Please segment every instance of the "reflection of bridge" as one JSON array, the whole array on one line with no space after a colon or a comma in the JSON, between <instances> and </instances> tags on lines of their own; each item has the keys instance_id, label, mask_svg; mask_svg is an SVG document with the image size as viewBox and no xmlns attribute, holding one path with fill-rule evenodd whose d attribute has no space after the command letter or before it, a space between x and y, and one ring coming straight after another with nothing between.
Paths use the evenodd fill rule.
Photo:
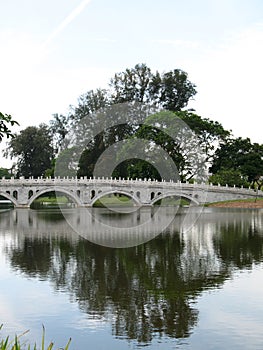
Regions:
<instances>
[{"instance_id":1,"label":"reflection of bridge","mask_svg":"<svg viewBox=\"0 0 263 350\"><path fill-rule=\"evenodd\" d=\"M134 200L135 204L139 206L147 205L152 205L161 199L173 196L185 198L197 205L212 202L248 198L263 197L263 191L258 191L258 195L254 190L234 187L222 186L215 186L204 184L193 184L177 182L161 182L146 180L126 180L108 179L66 178L57 178L53 179L49 178L27 179L22 178L18 179L4 179L0 180L0 195L11 201L15 207L28 208L34 200L43 194L52 191L63 193L68 196L75 202L78 207L90 207L100 198L106 195L117 193L126 195Z\"/></svg>"},{"instance_id":2,"label":"reflection of bridge","mask_svg":"<svg viewBox=\"0 0 263 350\"><path fill-rule=\"evenodd\" d=\"M40 239L49 237L50 239L62 237L74 243L80 236L96 244L109 247L129 247L139 245L152 239L162 232L179 233L183 235L184 249L189 249L189 254L184 264L190 263L189 255L192 263L196 253L196 267L200 266L200 255L211 252L213 248L212 238L218 234L221 229L240 232L243 236L251 232L263 233L263 221L262 210L255 210L243 209L242 214L236 211L213 208L192 207L188 208L181 208L177 210L171 207L141 207L127 214L113 213L106 208L71 208L64 211L56 210L29 210L19 209L0 211L0 231L6 235L11 234L16 237L15 242L26 237L33 239Z\"/></svg>"}]
</instances>

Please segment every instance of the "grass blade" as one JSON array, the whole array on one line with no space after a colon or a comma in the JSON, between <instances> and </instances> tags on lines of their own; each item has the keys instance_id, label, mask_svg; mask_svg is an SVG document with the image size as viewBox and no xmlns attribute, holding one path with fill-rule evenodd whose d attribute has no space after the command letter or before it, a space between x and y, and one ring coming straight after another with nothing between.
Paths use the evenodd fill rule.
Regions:
<instances>
[{"instance_id":1,"label":"grass blade","mask_svg":"<svg viewBox=\"0 0 263 350\"><path fill-rule=\"evenodd\" d=\"M71 342L71 338L70 338L64 350L68 350L69 348L69 346Z\"/></svg>"},{"instance_id":2,"label":"grass blade","mask_svg":"<svg viewBox=\"0 0 263 350\"><path fill-rule=\"evenodd\" d=\"M43 324L42 326L43 330L42 335L42 345L41 350L46 350L44 349L45 337L45 328Z\"/></svg>"}]
</instances>

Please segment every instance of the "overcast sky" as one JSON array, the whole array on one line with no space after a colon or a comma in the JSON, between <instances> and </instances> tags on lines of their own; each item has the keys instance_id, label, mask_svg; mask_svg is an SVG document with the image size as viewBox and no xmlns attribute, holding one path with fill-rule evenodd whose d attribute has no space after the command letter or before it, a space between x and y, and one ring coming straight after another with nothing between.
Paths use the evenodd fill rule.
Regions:
<instances>
[{"instance_id":1,"label":"overcast sky","mask_svg":"<svg viewBox=\"0 0 263 350\"><path fill-rule=\"evenodd\" d=\"M189 106L195 109L197 114L221 122L226 129L232 129L235 136L250 137L253 142L263 143L261 124L262 115L263 49L263 0L257 0L108 0L0 0L0 63L0 111L11 115L24 127L50 121L53 113L66 114L70 104L76 104L78 96L91 89L107 87L107 83L112 75L138 63L146 63L153 71L157 70L161 72L178 68L187 72L190 81L196 84L198 93Z\"/></svg>"}]
</instances>

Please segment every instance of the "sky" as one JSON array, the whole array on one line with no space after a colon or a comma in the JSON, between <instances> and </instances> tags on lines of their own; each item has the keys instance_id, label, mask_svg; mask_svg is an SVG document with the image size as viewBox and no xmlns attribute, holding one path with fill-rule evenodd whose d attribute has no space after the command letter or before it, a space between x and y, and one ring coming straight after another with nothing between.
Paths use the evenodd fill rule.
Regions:
<instances>
[{"instance_id":1,"label":"sky","mask_svg":"<svg viewBox=\"0 0 263 350\"><path fill-rule=\"evenodd\" d=\"M89 90L99 88L106 88L110 79L115 73L133 67L138 63L145 63L154 71L164 72L175 69L181 69L188 73L188 79L196 85L197 93L194 100L189 103L188 108L194 108L197 114L203 117L218 121L228 130L232 130L235 137L249 137L252 142L263 143L261 127L262 109L263 55L263 0L135 0L131 1L113 0L0 0L0 49L0 111L11 115L21 124L17 131L29 126L50 122L54 113L67 114L71 105L76 105L78 97ZM0 168L6 161L0 156Z\"/></svg>"}]
</instances>

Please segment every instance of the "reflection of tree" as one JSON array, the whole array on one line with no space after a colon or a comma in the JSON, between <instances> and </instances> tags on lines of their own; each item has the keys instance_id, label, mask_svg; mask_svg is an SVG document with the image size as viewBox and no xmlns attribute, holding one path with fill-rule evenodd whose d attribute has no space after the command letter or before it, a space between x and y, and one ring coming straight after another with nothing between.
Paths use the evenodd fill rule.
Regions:
<instances>
[{"instance_id":1,"label":"reflection of tree","mask_svg":"<svg viewBox=\"0 0 263 350\"><path fill-rule=\"evenodd\" d=\"M74 242L65 237L53 236L49 238L27 238L21 240L19 246L10 248L9 254L12 266L19 269L31 276L38 276L52 280L56 289L62 289L67 290L73 299L77 301L81 310L92 315L97 318L104 317L110 317L115 336L125 336L143 343L151 341L152 337L165 335L176 338L187 337L197 322L199 312L190 305L194 298L204 290L222 285L229 276L233 265L241 268L250 266L255 262L262 261L263 252L262 248L263 238L254 226L249 228L249 222L241 226L228 224L220 227L221 234L213 235L211 251L201 258L197 246L203 243L203 250L207 250L201 239L196 245L184 235L174 234L164 234L151 241L136 247L125 249L112 249L96 245L82 239ZM216 271L210 267L217 265ZM203 238L208 238L204 233Z\"/></svg>"},{"instance_id":2,"label":"reflection of tree","mask_svg":"<svg viewBox=\"0 0 263 350\"><path fill-rule=\"evenodd\" d=\"M252 267L253 264L262 262L263 250L263 236L261 231L261 234L253 224L253 226L248 224L244 227L244 225L236 225L232 224L226 228L222 228L220 237L216 236L214 238L214 245L217 253L228 267L231 265L240 269Z\"/></svg>"},{"instance_id":3,"label":"reflection of tree","mask_svg":"<svg viewBox=\"0 0 263 350\"><path fill-rule=\"evenodd\" d=\"M160 238L138 247L123 250L119 249L111 249L95 245L81 239L75 244L71 244L65 238L45 240L33 239L26 238L20 248L13 249L11 253L11 262L14 267L20 268L31 276L34 275L52 279L57 289L66 287L78 302L81 310L99 317L107 314L108 310L114 315L113 324L114 331L117 336L126 336L131 339L136 339L141 342L147 342L151 340L153 333L166 334L172 337L183 337L188 336L190 330L197 321L197 311L190 307L189 303L192 293L202 289L202 285L205 281L201 282L196 291L192 290L191 281L184 281L181 276L180 267L180 253L183 249L183 243L177 235Z\"/></svg>"},{"instance_id":4,"label":"reflection of tree","mask_svg":"<svg viewBox=\"0 0 263 350\"><path fill-rule=\"evenodd\" d=\"M73 283L76 287L75 292L76 297L80 300L81 308L87 312L111 308L116 316L114 322L114 329L117 336L126 335L130 338L145 342L150 340L153 333L164 333L176 337L188 336L189 330L197 321L197 312L189 307L189 297L183 291L182 282L177 270L180 266L179 255L178 253L181 249L181 244L178 240L178 235L170 239L169 245L174 246L173 255L165 251L165 244L159 245L165 240L161 239L135 248L120 250L110 250L95 246L90 249L90 245L86 242L81 247L82 259L77 253L77 269L81 273L75 274Z\"/></svg>"},{"instance_id":5,"label":"reflection of tree","mask_svg":"<svg viewBox=\"0 0 263 350\"><path fill-rule=\"evenodd\" d=\"M31 238L25 237L19 248L13 249L12 252L11 262L14 267L20 269L24 272L33 277L34 276L39 275L42 277L46 277L49 275L51 264L50 259L52 246L48 239L43 238L41 239L36 239L32 240Z\"/></svg>"}]
</instances>

